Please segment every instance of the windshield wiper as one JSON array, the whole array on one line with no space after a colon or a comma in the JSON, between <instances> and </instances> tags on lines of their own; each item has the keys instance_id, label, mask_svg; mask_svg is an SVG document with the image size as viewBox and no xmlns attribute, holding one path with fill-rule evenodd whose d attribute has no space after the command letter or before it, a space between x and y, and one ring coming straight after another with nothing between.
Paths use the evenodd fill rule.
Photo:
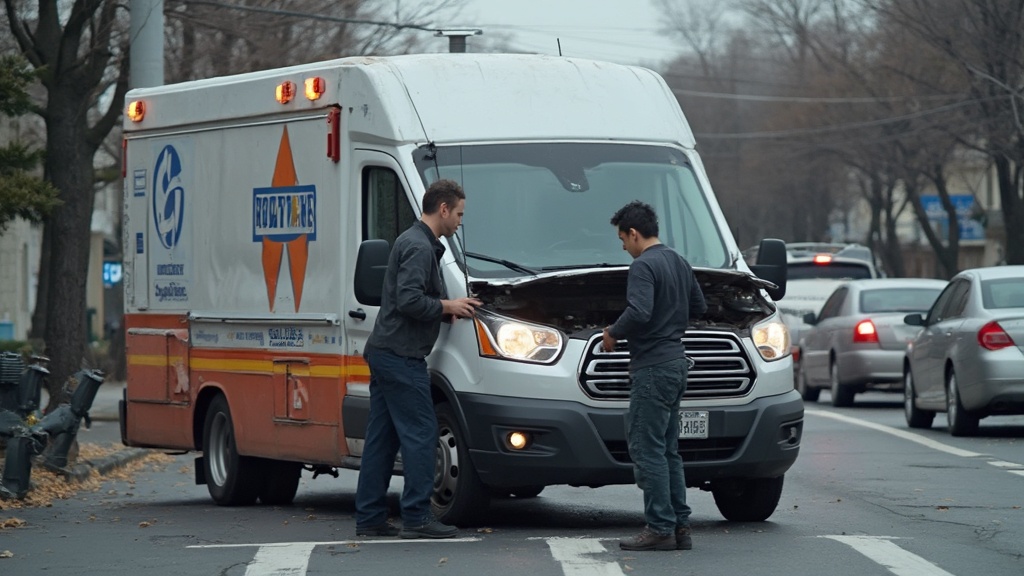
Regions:
<instances>
[{"instance_id":1,"label":"windshield wiper","mask_svg":"<svg viewBox=\"0 0 1024 576\"><path fill-rule=\"evenodd\" d=\"M567 270L575 269L596 268L611 268L628 267L628 264L597 263L592 263L590 264L576 264L570 265L546 266L541 268L542 271Z\"/></svg>"},{"instance_id":2,"label":"windshield wiper","mask_svg":"<svg viewBox=\"0 0 1024 576\"><path fill-rule=\"evenodd\" d=\"M531 275L536 275L538 272L520 264L507 260L473 252L467 252L463 253L468 257L489 262L500 264L512 270Z\"/></svg>"}]
</instances>

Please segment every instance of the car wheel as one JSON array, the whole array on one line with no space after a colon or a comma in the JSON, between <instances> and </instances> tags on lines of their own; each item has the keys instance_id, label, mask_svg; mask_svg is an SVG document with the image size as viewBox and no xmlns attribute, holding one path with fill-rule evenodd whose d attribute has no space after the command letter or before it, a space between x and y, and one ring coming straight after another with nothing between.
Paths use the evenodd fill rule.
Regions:
<instances>
[{"instance_id":1,"label":"car wheel","mask_svg":"<svg viewBox=\"0 0 1024 576\"><path fill-rule=\"evenodd\" d=\"M796 385L796 389L800 394L803 400L807 402L815 402L818 400L821 390L818 388L809 387L806 380L806 376L801 368L797 368Z\"/></svg>"},{"instance_id":2,"label":"car wheel","mask_svg":"<svg viewBox=\"0 0 1024 576\"><path fill-rule=\"evenodd\" d=\"M435 515L442 523L457 525L472 525L478 521L489 506L490 492L481 482L470 460L464 436L460 429L453 408L447 403L439 403L435 408L439 429L437 455L434 479L434 492L430 501Z\"/></svg>"},{"instance_id":3,"label":"car wheel","mask_svg":"<svg viewBox=\"0 0 1024 576\"><path fill-rule=\"evenodd\" d=\"M781 496L784 477L780 476L772 478L757 478L737 479L713 481L711 489L716 505L723 516L729 521L742 522L757 522L766 520L775 511Z\"/></svg>"},{"instance_id":4,"label":"car wheel","mask_svg":"<svg viewBox=\"0 0 1024 576\"><path fill-rule=\"evenodd\" d=\"M842 386L839 381L839 377L837 365L834 360L830 365L830 376L831 386L830 388L832 405L836 407L847 407L852 405L855 392L853 388Z\"/></svg>"},{"instance_id":5,"label":"car wheel","mask_svg":"<svg viewBox=\"0 0 1024 576\"><path fill-rule=\"evenodd\" d=\"M253 504L263 487L264 477L261 473L259 459L239 455L236 446L232 419L226 398L218 395L210 404L204 424L203 439L203 460L205 477L210 495L218 505L232 506Z\"/></svg>"},{"instance_id":6,"label":"car wheel","mask_svg":"<svg viewBox=\"0 0 1024 576\"><path fill-rule=\"evenodd\" d=\"M970 414L964 407L960 399L956 376L954 371L951 368L947 376L947 416L949 431L954 436L970 436L976 433L978 427L979 419Z\"/></svg>"},{"instance_id":7,"label":"car wheel","mask_svg":"<svg viewBox=\"0 0 1024 576\"><path fill-rule=\"evenodd\" d=\"M916 407L915 403L916 392L914 387L912 375L908 366L905 370L904 379L904 409L907 425L912 428L931 428L935 416L935 412L923 410Z\"/></svg>"}]
</instances>

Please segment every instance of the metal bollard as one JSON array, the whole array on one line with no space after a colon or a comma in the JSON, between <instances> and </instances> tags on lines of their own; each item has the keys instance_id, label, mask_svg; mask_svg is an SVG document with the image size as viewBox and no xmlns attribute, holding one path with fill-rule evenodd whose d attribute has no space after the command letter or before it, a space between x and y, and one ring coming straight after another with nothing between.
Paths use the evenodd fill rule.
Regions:
<instances>
[{"instance_id":1,"label":"metal bollard","mask_svg":"<svg viewBox=\"0 0 1024 576\"><path fill-rule=\"evenodd\" d=\"M74 375L78 383L72 394L70 404L61 404L58 408L47 414L31 429L34 434L47 434L50 438L49 446L44 452L42 465L52 470L64 471L68 462L68 453L76 437L82 418L88 418L88 414L100 386L104 380L102 372L95 370L82 370Z\"/></svg>"}]
</instances>

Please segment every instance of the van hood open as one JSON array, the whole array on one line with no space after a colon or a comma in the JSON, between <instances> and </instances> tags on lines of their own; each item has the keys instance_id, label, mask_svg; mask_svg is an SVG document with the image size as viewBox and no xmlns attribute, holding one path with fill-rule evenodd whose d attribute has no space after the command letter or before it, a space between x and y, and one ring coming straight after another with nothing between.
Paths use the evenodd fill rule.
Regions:
<instances>
[{"instance_id":1,"label":"van hood open","mask_svg":"<svg viewBox=\"0 0 1024 576\"><path fill-rule=\"evenodd\" d=\"M556 327L572 337L588 338L596 329L601 329L615 321L626 306L627 267L610 269L586 269L562 271L538 276L490 281L472 280L469 285L472 295L483 301L485 308L507 316ZM691 326L698 328L729 328L741 333L749 330L750 326L774 313L775 307L761 290L775 285L743 271L700 268L693 268L708 305L708 312L701 318L691 320Z\"/></svg>"}]
</instances>

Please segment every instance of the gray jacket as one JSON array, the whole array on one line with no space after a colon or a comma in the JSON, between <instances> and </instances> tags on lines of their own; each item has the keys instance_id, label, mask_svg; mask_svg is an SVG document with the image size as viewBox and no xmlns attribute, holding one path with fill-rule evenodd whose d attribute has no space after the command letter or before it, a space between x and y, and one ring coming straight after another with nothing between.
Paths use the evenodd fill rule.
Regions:
<instances>
[{"instance_id":1,"label":"gray jacket","mask_svg":"<svg viewBox=\"0 0 1024 576\"><path fill-rule=\"evenodd\" d=\"M391 251L384 281L381 307L367 345L390 351L400 356L422 359L430 353L438 337L443 314L441 299L447 297L440 271L439 261L446 250L427 225L421 221L417 221L398 237Z\"/></svg>"}]
</instances>

